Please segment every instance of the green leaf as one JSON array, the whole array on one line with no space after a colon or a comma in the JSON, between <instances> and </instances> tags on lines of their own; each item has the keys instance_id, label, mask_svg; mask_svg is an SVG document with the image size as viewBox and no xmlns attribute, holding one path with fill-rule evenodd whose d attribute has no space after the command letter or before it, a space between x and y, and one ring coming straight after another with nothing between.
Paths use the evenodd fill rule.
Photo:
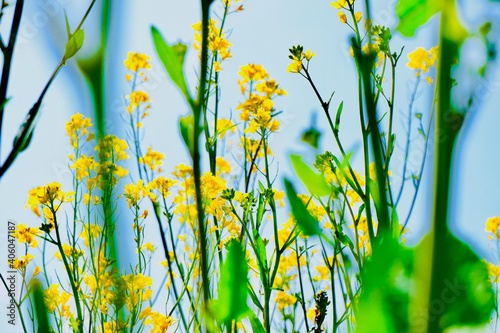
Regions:
<instances>
[{"instance_id":1,"label":"green leaf","mask_svg":"<svg viewBox=\"0 0 500 333\"><path fill-rule=\"evenodd\" d=\"M357 333L366 333L379 332L390 333L409 332L410 322L420 319L417 314L409 312L410 296L415 293L414 289L413 262L412 251L403 247L395 240L389 238L388 242L383 242L366 262L361 275L362 291L356 309Z\"/></svg>"},{"instance_id":2,"label":"green leaf","mask_svg":"<svg viewBox=\"0 0 500 333\"><path fill-rule=\"evenodd\" d=\"M255 250L257 258L257 262L259 266L260 272L263 277L267 275L268 267L267 258L267 254L265 244L263 240L258 231L258 230L254 229L253 232L254 239L255 241L255 245L256 249Z\"/></svg>"},{"instance_id":3,"label":"green leaf","mask_svg":"<svg viewBox=\"0 0 500 333\"><path fill-rule=\"evenodd\" d=\"M340 122L341 118L341 116L343 109L343 100L339 105L336 115L335 122L334 130L337 132L339 131Z\"/></svg>"},{"instance_id":4,"label":"green leaf","mask_svg":"<svg viewBox=\"0 0 500 333\"><path fill-rule=\"evenodd\" d=\"M424 24L442 8L442 1L438 0L399 0L396 6L396 13L400 21L396 28L404 37L413 37L417 29Z\"/></svg>"},{"instance_id":5,"label":"green leaf","mask_svg":"<svg viewBox=\"0 0 500 333\"><path fill-rule=\"evenodd\" d=\"M64 60L65 61L69 59L75 55L80 49L83 45L84 41L84 30L80 29L78 29L74 34L70 36L66 45L65 49L64 58L63 56Z\"/></svg>"},{"instance_id":6,"label":"green leaf","mask_svg":"<svg viewBox=\"0 0 500 333\"><path fill-rule=\"evenodd\" d=\"M191 156L193 156L194 148L193 144L194 132L194 116L192 115L186 115L188 116L181 117L179 120L179 124L181 136Z\"/></svg>"},{"instance_id":7,"label":"green leaf","mask_svg":"<svg viewBox=\"0 0 500 333\"><path fill-rule=\"evenodd\" d=\"M445 241L434 249L437 256L441 256L443 278L440 284L432 286L438 290L439 299L430 301L431 310L440 308L439 314L441 330L455 326L475 326L488 323L495 305L494 291L490 282L486 265L470 247L449 233L447 233ZM433 239L428 234L416 248L416 267L421 270L428 269ZM423 285L424 281L417 280L417 294L429 294L427 288ZM427 307L426 300L417 300L417 305L421 307Z\"/></svg>"},{"instance_id":8,"label":"green leaf","mask_svg":"<svg viewBox=\"0 0 500 333\"><path fill-rule=\"evenodd\" d=\"M248 281L248 265L241 245L235 238L227 243L227 256L221 268L221 274L218 287L218 298L213 305L214 314L219 323L226 323L240 319L247 313L249 309L247 303L248 291L247 287Z\"/></svg>"},{"instance_id":9,"label":"green leaf","mask_svg":"<svg viewBox=\"0 0 500 333\"><path fill-rule=\"evenodd\" d=\"M38 119L39 112L41 104L37 102L33 106L28 113L24 122L20 127L14 139L13 144L13 153L15 156L25 150L29 145L33 136L33 133L37 123Z\"/></svg>"},{"instance_id":10,"label":"green leaf","mask_svg":"<svg viewBox=\"0 0 500 333\"><path fill-rule=\"evenodd\" d=\"M71 29L69 23L69 22L66 11L64 9L65 23L67 35L68 41L71 37Z\"/></svg>"},{"instance_id":11,"label":"green leaf","mask_svg":"<svg viewBox=\"0 0 500 333\"><path fill-rule=\"evenodd\" d=\"M265 329L257 316L252 312L249 316L249 320L252 328L253 333L265 333Z\"/></svg>"},{"instance_id":12,"label":"green leaf","mask_svg":"<svg viewBox=\"0 0 500 333\"><path fill-rule=\"evenodd\" d=\"M308 165L303 161L301 156L293 154L291 154L290 159L293 167L297 175L310 193L314 196L319 197L329 195L332 193L332 190L324 178L322 174L316 172Z\"/></svg>"},{"instance_id":13,"label":"green leaf","mask_svg":"<svg viewBox=\"0 0 500 333\"><path fill-rule=\"evenodd\" d=\"M194 103L187 86L183 69L184 63L184 57L187 47L179 43L172 46L168 44L155 26L151 26L151 31L153 40L157 54L163 65L168 75L172 81L179 89L190 106L194 106Z\"/></svg>"},{"instance_id":14,"label":"green leaf","mask_svg":"<svg viewBox=\"0 0 500 333\"><path fill-rule=\"evenodd\" d=\"M48 317L47 315L49 313L45 304L43 291L41 283L37 279L33 279L30 283L31 289L30 289L33 296L35 310L38 329L39 333L49 332L53 331L50 329Z\"/></svg>"},{"instance_id":15,"label":"green leaf","mask_svg":"<svg viewBox=\"0 0 500 333\"><path fill-rule=\"evenodd\" d=\"M286 194L293 214L297 222L297 224L305 236L320 235L322 232L319 223L308 211L305 205L300 198L297 197L297 193L294 188L293 184L286 178L284 179Z\"/></svg>"}]
</instances>

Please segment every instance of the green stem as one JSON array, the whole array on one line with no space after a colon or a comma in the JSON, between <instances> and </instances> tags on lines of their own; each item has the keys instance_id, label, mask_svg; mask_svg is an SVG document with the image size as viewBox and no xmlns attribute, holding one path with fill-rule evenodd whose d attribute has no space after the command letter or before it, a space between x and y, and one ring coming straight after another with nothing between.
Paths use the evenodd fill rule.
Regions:
<instances>
[{"instance_id":1,"label":"green stem","mask_svg":"<svg viewBox=\"0 0 500 333\"><path fill-rule=\"evenodd\" d=\"M205 219L203 204L203 200L201 192L201 167L200 144L200 137L201 131L200 122L202 115L203 102L205 95L207 77L208 57L209 10L212 0L201 0L202 22L202 38L201 55L200 78L198 90L198 97L196 102L192 107L194 122L194 131L192 158L193 164L193 172L196 196L196 203L198 215L198 244L200 256L200 267L202 283L203 307L206 313L210 297L209 288L210 284L208 270L207 245ZM210 325L206 325L206 332L210 332Z\"/></svg>"},{"instance_id":2,"label":"green stem","mask_svg":"<svg viewBox=\"0 0 500 333\"><path fill-rule=\"evenodd\" d=\"M432 309L433 300L440 299L443 288L443 281L445 274L443 267L445 267L447 255L436 250L442 248L448 234L448 220L450 177L452 163L453 147L461 124L462 116L455 112L451 106L451 69L453 60L458 57L458 43L452 37L454 32L450 30L450 25L456 14L455 2L451 0L446 0L442 2L444 6L441 12L440 41L440 53L438 63L438 99L436 113L436 139L435 153L436 159L434 169L435 176L433 204L432 234L432 256L431 281L428 310L430 318L434 319L428 321L427 332L432 333L438 333L443 331L440 323L443 313L435 313Z\"/></svg>"},{"instance_id":3,"label":"green stem","mask_svg":"<svg viewBox=\"0 0 500 333\"><path fill-rule=\"evenodd\" d=\"M61 255L62 260L64 264L69 280L75 301L75 305L76 307L78 320L77 325L79 333L84 333L83 326L83 314L80 302L79 295L79 286L77 286L77 282L74 277L71 269L69 265L68 260L64 252L60 235L58 221L57 223L56 211L52 204L50 208L51 208L54 219L55 230L57 242L56 244Z\"/></svg>"},{"instance_id":4,"label":"green stem","mask_svg":"<svg viewBox=\"0 0 500 333\"><path fill-rule=\"evenodd\" d=\"M7 92L9 81L13 54L21 19L24 4L24 0L17 0L13 18L9 40L8 45L2 49L4 58L3 63L2 75L0 85L0 145L1 143L1 137L4 111L7 100ZM3 10L3 4L2 6L2 12ZM1 146L0 151L1 153Z\"/></svg>"}]
</instances>

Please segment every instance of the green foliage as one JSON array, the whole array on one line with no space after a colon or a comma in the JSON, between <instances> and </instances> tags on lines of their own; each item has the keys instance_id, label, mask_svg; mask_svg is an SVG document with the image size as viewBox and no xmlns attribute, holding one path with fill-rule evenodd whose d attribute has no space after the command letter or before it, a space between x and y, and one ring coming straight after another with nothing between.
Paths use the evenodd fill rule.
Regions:
<instances>
[{"instance_id":1,"label":"green foliage","mask_svg":"<svg viewBox=\"0 0 500 333\"><path fill-rule=\"evenodd\" d=\"M215 317L220 323L230 323L234 320L239 320L246 314L249 309L247 303L248 293L247 289L248 279L248 265L246 261L245 254L240 244L236 239L232 239L226 246L227 250L227 256L221 267L221 273L218 288L218 299L213 304L212 310Z\"/></svg>"},{"instance_id":2,"label":"green foliage","mask_svg":"<svg viewBox=\"0 0 500 333\"><path fill-rule=\"evenodd\" d=\"M30 284L30 291L32 295L35 308L36 317L38 330L38 333L45 333L52 332L52 329L50 327L48 317L48 312L47 308L45 304L42 286L38 279L33 279Z\"/></svg>"},{"instance_id":3,"label":"green foliage","mask_svg":"<svg viewBox=\"0 0 500 333\"><path fill-rule=\"evenodd\" d=\"M169 45L156 27L152 25L151 32L156 52L166 71L172 81L177 87L180 90L186 101L191 106L195 105L189 91L186 82L183 68L184 64L184 58L187 47L179 43L175 45Z\"/></svg>"},{"instance_id":4,"label":"green foliage","mask_svg":"<svg viewBox=\"0 0 500 333\"><path fill-rule=\"evenodd\" d=\"M286 194L290 204L291 210L297 222L297 224L303 233L303 234L307 236L320 235L322 231L317 220L309 213L306 206L301 199L297 197L297 193L292 183L286 178L284 180Z\"/></svg>"},{"instance_id":5,"label":"green foliage","mask_svg":"<svg viewBox=\"0 0 500 333\"><path fill-rule=\"evenodd\" d=\"M323 175L314 171L308 164L304 162L301 156L295 154L291 154L290 157L291 163L297 175L310 193L315 196L318 197L330 195L332 191L331 186L328 185Z\"/></svg>"},{"instance_id":6,"label":"green foliage","mask_svg":"<svg viewBox=\"0 0 500 333\"><path fill-rule=\"evenodd\" d=\"M399 19L399 22L396 28L404 37L413 37L417 29L423 25L442 8L442 0L433 0L399 0L396 6L396 13Z\"/></svg>"},{"instance_id":7,"label":"green foliage","mask_svg":"<svg viewBox=\"0 0 500 333\"><path fill-rule=\"evenodd\" d=\"M65 52L63 58L63 63L74 56L81 48L83 46L85 34L83 29L78 29L71 35L70 36L67 43L65 47Z\"/></svg>"}]
</instances>

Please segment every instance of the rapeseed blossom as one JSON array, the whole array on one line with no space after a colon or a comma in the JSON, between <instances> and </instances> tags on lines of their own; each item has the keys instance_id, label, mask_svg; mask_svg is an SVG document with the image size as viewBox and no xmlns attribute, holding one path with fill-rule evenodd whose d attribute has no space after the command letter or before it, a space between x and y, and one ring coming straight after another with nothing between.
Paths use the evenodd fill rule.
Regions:
<instances>
[{"instance_id":1,"label":"rapeseed blossom","mask_svg":"<svg viewBox=\"0 0 500 333\"><path fill-rule=\"evenodd\" d=\"M411 69L415 70L415 76L420 77L423 72L428 73L430 68L436 64L438 57L438 47L436 46L429 49L428 51L421 47L419 47L408 55L409 62L408 60L407 66ZM429 75L425 79L428 84L432 84L433 80Z\"/></svg>"}]
</instances>

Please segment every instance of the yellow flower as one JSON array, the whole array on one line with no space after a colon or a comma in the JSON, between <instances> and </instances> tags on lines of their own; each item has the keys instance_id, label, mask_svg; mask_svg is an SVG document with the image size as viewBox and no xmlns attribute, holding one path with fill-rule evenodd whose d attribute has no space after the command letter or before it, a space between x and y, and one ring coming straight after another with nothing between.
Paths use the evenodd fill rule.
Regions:
<instances>
[{"instance_id":1,"label":"yellow flower","mask_svg":"<svg viewBox=\"0 0 500 333\"><path fill-rule=\"evenodd\" d=\"M407 64L408 67L416 71L416 75L419 76L421 72L428 72L430 67L434 66L437 60L438 53L438 47L433 47L427 51L423 47L419 47L408 55L409 62Z\"/></svg>"},{"instance_id":2,"label":"yellow flower","mask_svg":"<svg viewBox=\"0 0 500 333\"><path fill-rule=\"evenodd\" d=\"M147 318L144 322L145 325L151 325L152 327L150 333L165 333L168 329L173 323L173 319L170 317L157 312L150 312Z\"/></svg>"},{"instance_id":3,"label":"yellow flower","mask_svg":"<svg viewBox=\"0 0 500 333\"><path fill-rule=\"evenodd\" d=\"M362 13L358 11L358 12L355 13L355 18L357 23L359 23L361 21L362 17Z\"/></svg>"},{"instance_id":4,"label":"yellow flower","mask_svg":"<svg viewBox=\"0 0 500 333\"><path fill-rule=\"evenodd\" d=\"M75 169L75 175L78 180L81 181L85 178L90 176L91 172L97 169L98 165L98 164L94 159L94 157L89 156L85 155L81 155L71 166L72 169Z\"/></svg>"},{"instance_id":5,"label":"yellow flower","mask_svg":"<svg viewBox=\"0 0 500 333\"><path fill-rule=\"evenodd\" d=\"M279 310L283 312L284 308L295 304L297 300L298 299L294 296L290 295L283 291L279 290L278 289L275 299L275 301L277 305Z\"/></svg>"},{"instance_id":6,"label":"yellow flower","mask_svg":"<svg viewBox=\"0 0 500 333\"><path fill-rule=\"evenodd\" d=\"M223 139L228 132L234 133L236 130L236 126L231 120L223 118L219 118L218 120L217 118L217 134L219 138L219 139Z\"/></svg>"},{"instance_id":7,"label":"yellow flower","mask_svg":"<svg viewBox=\"0 0 500 333\"><path fill-rule=\"evenodd\" d=\"M37 276L41 271L41 267L37 265L33 271L32 276L33 277Z\"/></svg>"},{"instance_id":8,"label":"yellow flower","mask_svg":"<svg viewBox=\"0 0 500 333\"><path fill-rule=\"evenodd\" d=\"M354 0L339 0L331 3L331 6L337 9L346 9L350 8L347 6L350 4L351 6L354 2Z\"/></svg>"},{"instance_id":9,"label":"yellow flower","mask_svg":"<svg viewBox=\"0 0 500 333\"><path fill-rule=\"evenodd\" d=\"M294 59L293 59L291 63L288 65L287 70L290 73L299 73L303 68L303 66L302 61Z\"/></svg>"},{"instance_id":10,"label":"yellow flower","mask_svg":"<svg viewBox=\"0 0 500 333\"><path fill-rule=\"evenodd\" d=\"M18 241L20 243L26 243L30 245L30 247L35 248L38 246L38 241L36 240L36 236L40 234L41 232L39 228L33 228L29 227L24 224L19 224L16 231L13 235Z\"/></svg>"},{"instance_id":11,"label":"yellow flower","mask_svg":"<svg viewBox=\"0 0 500 333\"><path fill-rule=\"evenodd\" d=\"M493 283L498 283L500 280L500 266L498 266L488 262L486 262L490 278Z\"/></svg>"},{"instance_id":12,"label":"yellow flower","mask_svg":"<svg viewBox=\"0 0 500 333\"><path fill-rule=\"evenodd\" d=\"M94 138L94 134L89 132L88 129L94 125L91 122L90 118L85 118L81 113L75 113L70 119L65 126L67 134L69 137L71 146L76 149L78 148L80 139L83 139L86 135L86 141L90 141Z\"/></svg>"},{"instance_id":13,"label":"yellow flower","mask_svg":"<svg viewBox=\"0 0 500 333\"><path fill-rule=\"evenodd\" d=\"M39 207L40 205L48 207L56 212L59 208L62 203L67 202L71 202L73 199L74 192L66 192L62 191L60 183L56 182L52 182L44 186L39 186L30 190L28 196L28 200L25 207L29 206L34 213L38 216L40 216Z\"/></svg>"},{"instance_id":14,"label":"yellow flower","mask_svg":"<svg viewBox=\"0 0 500 333\"><path fill-rule=\"evenodd\" d=\"M90 241L96 239L100 235L102 231L100 226L96 224L86 224L85 223L84 228L80 234L80 238L84 240L84 245L87 247L91 246L90 245Z\"/></svg>"},{"instance_id":15,"label":"yellow flower","mask_svg":"<svg viewBox=\"0 0 500 333\"><path fill-rule=\"evenodd\" d=\"M144 91L139 90L131 93L130 95L126 96L126 98L130 100L128 105L127 110L129 114L132 114L133 110L145 104L150 102L149 94L148 93Z\"/></svg>"},{"instance_id":16,"label":"yellow flower","mask_svg":"<svg viewBox=\"0 0 500 333\"><path fill-rule=\"evenodd\" d=\"M150 168L150 170L154 171L163 164L164 154L160 152L154 151L153 151L151 146L148 147L148 152L142 157L140 157L139 162L146 165ZM162 170L158 170L159 172Z\"/></svg>"},{"instance_id":17,"label":"yellow flower","mask_svg":"<svg viewBox=\"0 0 500 333\"><path fill-rule=\"evenodd\" d=\"M136 184L129 184L125 185L124 190L124 196L127 200L128 207L131 208L132 206L137 207L138 207L140 200L145 197L149 195L149 189L143 184L143 180L139 179Z\"/></svg>"},{"instance_id":18,"label":"yellow flower","mask_svg":"<svg viewBox=\"0 0 500 333\"><path fill-rule=\"evenodd\" d=\"M213 56L220 56L220 60L225 60L232 57L231 53L229 49L232 45L225 37L225 34L217 27L217 23L215 19L210 19L208 26L209 33L208 34L208 48ZM201 31L202 25L200 20L200 22L193 24L192 27L195 31L195 38L194 49L200 51L201 47L202 36ZM219 69L220 71L220 63L218 64Z\"/></svg>"},{"instance_id":19,"label":"yellow flower","mask_svg":"<svg viewBox=\"0 0 500 333\"><path fill-rule=\"evenodd\" d=\"M133 72L137 72L141 69L150 69L151 67L150 62L149 64L150 57L145 54L138 53L132 52L128 52L128 56L126 60L124 62L125 67L129 70Z\"/></svg>"},{"instance_id":20,"label":"yellow flower","mask_svg":"<svg viewBox=\"0 0 500 333\"><path fill-rule=\"evenodd\" d=\"M338 17L341 23L345 23L343 24L347 23L347 17L345 13L340 11L336 14L338 14Z\"/></svg>"},{"instance_id":21,"label":"yellow flower","mask_svg":"<svg viewBox=\"0 0 500 333\"><path fill-rule=\"evenodd\" d=\"M147 242L142 245L141 249L144 250L151 252L151 253L155 252L155 247L151 242Z\"/></svg>"},{"instance_id":22,"label":"yellow flower","mask_svg":"<svg viewBox=\"0 0 500 333\"><path fill-rule=\"evenodd\" d=\"M34 256L31 254L26 254L26 255L19 257L21 258L16 258L12 266L13 266L14 269L23 269L33 260Z\"/></svg>"},{"instance_id":23,"label":"yellow flower","mask_svg":"<svg viewBox=\"0 0 500 333\"><path fill-rule=\"evenodd\" d=\"M322 265L313 267L316 269L315 270L320 274L313 277L313 280L317 282L322 281L329 281L330 279L330 269L325 265Z\"/></svg>"},{"instance_id":24,"label":"yellow flower","mask_svg":"<svg viewBox=\"0 0 500 333\"><path fill-rule=\"evenodd\" d=\"M491 239L495 236L496 240L500 240L499 228L500 224L500 216L497 216L493 217L487 218L485 231L492 234L493 235L488 235L488 238Z\"/></svg>"},{"instance_id":25,"label":"yellow flower","mask_svg":"<svg viewBox=\"0 0 500 333\"><path fill-rule=\"evenodd\" d=\"M151 181L148 185L148 187L151 191L156 190L161 194L164 199L167 198L173 185L178 181L175 180L166 178L162 176Z\"/></svg>"}]
</instances>

